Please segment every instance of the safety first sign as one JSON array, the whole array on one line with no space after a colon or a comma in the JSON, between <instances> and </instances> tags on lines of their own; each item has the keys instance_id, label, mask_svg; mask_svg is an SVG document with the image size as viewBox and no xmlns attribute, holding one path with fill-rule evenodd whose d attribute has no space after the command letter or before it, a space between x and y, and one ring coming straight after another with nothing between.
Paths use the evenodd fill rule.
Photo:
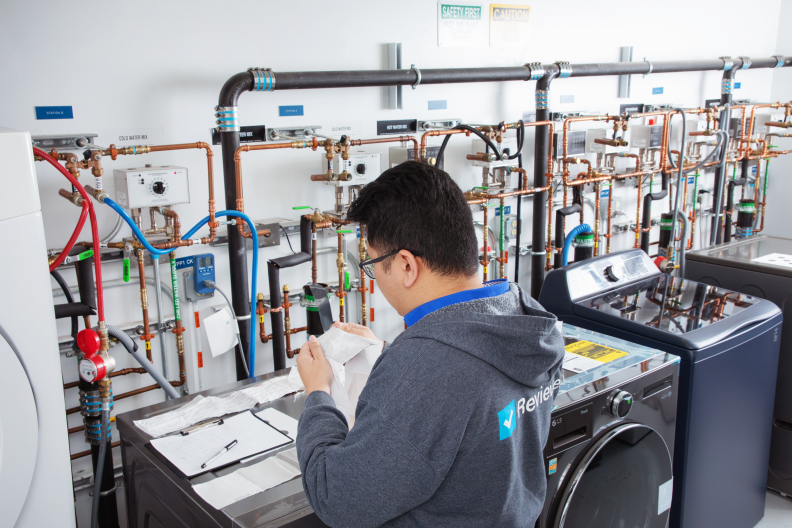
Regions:
<instances>
[{"instance_id":1,"label":"safety first sign","mask_svg":"<svg viewBox=\"0 0 792 528\"><path fill-rule=\"evenodd\" d=\"M502 4L490 4L489 43L491 48L523 48L528 47L530 14L531 10L530 6L524 5Z\"/></svg>"}]
</instances>

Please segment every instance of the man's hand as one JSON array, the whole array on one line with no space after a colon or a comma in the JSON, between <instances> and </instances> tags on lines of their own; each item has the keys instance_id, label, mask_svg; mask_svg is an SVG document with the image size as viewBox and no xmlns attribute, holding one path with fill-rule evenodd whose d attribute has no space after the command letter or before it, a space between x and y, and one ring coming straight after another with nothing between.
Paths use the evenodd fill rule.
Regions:
<instances>
[{"instance_id":1,"label":"man's hand","mask_svg":"<svg viewBox=\"0 0 792 528\"><path fill-rule=\"evenodd\" d=\"M332 369L324 354L318 341L314 336L310 336L309 341L302 346L297 357L297 365L298 371L304 385L307 394L317 390L323 391L329 394L333 378Z\"/></svg>"},{"instance_id":2,"label":"man's hand","mask_svg":"<svg viewBox=\"0 0 792 528\"><path fill-rule=\"evenodd\" d=\"M343 331L363 337L380 343L382 349L384 346L384 342L375 336L371 329L362 325L351 323L344 323L336 321L333 326L338 328Z\"/></svg>"}]
</instances>

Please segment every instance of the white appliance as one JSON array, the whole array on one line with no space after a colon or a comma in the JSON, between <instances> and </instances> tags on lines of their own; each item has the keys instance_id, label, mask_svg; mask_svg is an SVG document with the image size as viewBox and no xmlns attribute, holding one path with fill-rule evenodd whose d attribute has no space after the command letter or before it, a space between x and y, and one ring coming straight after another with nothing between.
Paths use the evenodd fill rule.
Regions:
<instances>
[{"instance_id":1,"label":"white appliance","mask_svg":"<svg viewBox=\"0 0 792 528\"><path fill-rule=\"evenodd\" d=\"M4 401L0 408L0 528L38 528L46 526L75 528L75 520L63 386L42 216L29 133L0 128L0 157L3 161L2 175L5 188L0 195L0 246L3 256L0 260L2 283L0 310L0 384Z\"/></svg>"}]
</instances>

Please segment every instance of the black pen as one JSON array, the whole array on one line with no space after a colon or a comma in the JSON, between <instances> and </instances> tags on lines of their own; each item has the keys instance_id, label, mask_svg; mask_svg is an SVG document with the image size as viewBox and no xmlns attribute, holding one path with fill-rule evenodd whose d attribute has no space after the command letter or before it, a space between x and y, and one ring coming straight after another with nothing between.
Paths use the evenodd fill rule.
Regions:
<instances>
[{"instance_id":1,"label":"black pen","mask_svg":"<svg viewBox=\"0 0 792 528\"><path fill-rule=\"evenodd\" d=\"M209 459L208 461L201 465L201 469L205 469L208 465L212 463L222 455L237 445L238 441L235 439L218 452L218 453Z\"/></svg>"}]
</instances>

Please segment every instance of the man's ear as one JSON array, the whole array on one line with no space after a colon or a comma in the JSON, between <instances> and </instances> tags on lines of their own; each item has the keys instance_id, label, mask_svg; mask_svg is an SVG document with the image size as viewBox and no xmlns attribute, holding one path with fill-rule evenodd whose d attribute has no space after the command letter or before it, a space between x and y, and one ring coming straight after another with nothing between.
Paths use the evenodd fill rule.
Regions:
<instances>
[{"instance_id":1,"label":"man's ear","mask_svg":"<svg viewBox=\"0 0 792 528\"><path fill-rule=\"evenodd\" d=\"M400 251L395 260L394 265L398 265L402 274L405 288L409 288L413 286L417 280L421 269L422 269L421 265L414 255L410 252L406 250Z\"/></svg>"}]
</instances>

